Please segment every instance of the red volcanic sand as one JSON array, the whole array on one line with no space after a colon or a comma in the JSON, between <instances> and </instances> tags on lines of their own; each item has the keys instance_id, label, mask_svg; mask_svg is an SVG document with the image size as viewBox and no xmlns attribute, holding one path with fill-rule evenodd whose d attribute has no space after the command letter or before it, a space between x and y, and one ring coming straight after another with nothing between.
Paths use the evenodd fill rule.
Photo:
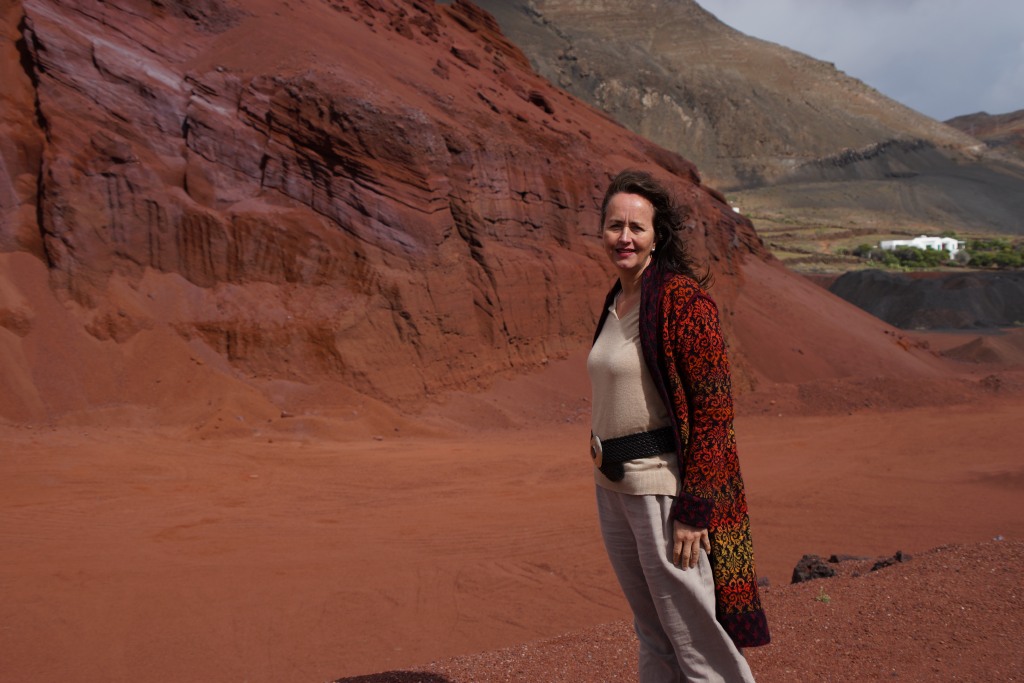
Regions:
<instances>
[{"instance_id":1,"label":"red volcanic sand","mask_svg":"<svg viewBox=\"0 0 1024 683\"><path fill-rule=\"evenodd\" d=\"M595 637L622 655L606 680L629 680L633 644L624 620L629 616L601 546L593 509L583 362L578 358L533 377L497 383L487 394L457 398L421 419L434 434L407 435L407 424L348 441L327 430L330 421L288 420L230 437L206 439L196 429L141 430L108 426L0 427L0 474L6 492L0 505L1 669L5 680L69 681L186 680L320 681L423 666L424 662L554 638L602 624L613 625L536 647L556 648L537 661L559 661L557 647L586 647ZM772 582L765 596L777 643L750 656L756 674L764 680L846 680L852 662L870 662L872 675L885 673L893 658L951 636L950 614L925 610L943 590L941 557L926 554L893 569L883 591L877 575L824 583L835 603L814 602L819 586L786 588L792 567L803 553L889 556L899 549L916 555L937 546L1024 537L1021 396L996 394L965 404L813 416L746 413L737 423L760 573ZM1018 543L1009 577L971 565L969 551L946 578L952 586L973 572L980 597L1003 591L1019 626L1021 592ZM489 672L450 680L598 680L586 674L499 675L501 653L477 661ZM980 618L973 641L956 643L966 658L1009 642ZM919 656L899 671L901 680L956 680L951 672L935 674ZM472 431L453 427L455 417L507 424L507 428ZM882 626L891 610L904 612L905 631ZM786 675L804 659L809 677ZM447 680L442 672L430 676L392 680ZM513 418L510 406L523 407L527 420Z\"/></svg>"},{"instance_id":2,"label":"red volcanic sand","mask_svg":"<svg viewBox=\"0 0 1024 683\"><path fill-rule=\"evenodd\" d=\"M1023 542L992 541L965 546L945 546L929 552L913 561L870 574L871 560L838 564L840 578L765 591L764 600L773 622L773 646L749 650L745 653L760 683L791 683L795 681L854 681L871 680L936 681L1019 681L1024 665L1017 657L1007 656L1007 643L1020 638L1024 601L1019 582L1024 550ZM547 683L574 683L578 681L627 682L636 680L636 641L629 621L618 621L552 639L431 663L414 669L340 679L339 683L494 683L501 681L543 681Z\"/></svg>"}]
</instances>

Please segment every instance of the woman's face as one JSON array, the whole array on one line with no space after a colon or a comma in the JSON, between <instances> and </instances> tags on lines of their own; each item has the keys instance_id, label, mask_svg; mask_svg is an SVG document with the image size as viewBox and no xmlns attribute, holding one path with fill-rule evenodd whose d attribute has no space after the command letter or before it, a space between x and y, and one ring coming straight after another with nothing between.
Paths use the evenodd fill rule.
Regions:
<instances>
[{"instance_id":1,"label":"woman's face","mask_svg":"<svg viewBox=\"0 0 1024 683\"><path fill-rule=\"evenodd\" d=\"M602 232L604 247L611 261L619 270L621 275L638 275L647 265L653 249L655 233L653 225L654 207L648 200L637 194L619 193L612 196L607 205Z\"/></svg>"}]
</instances>

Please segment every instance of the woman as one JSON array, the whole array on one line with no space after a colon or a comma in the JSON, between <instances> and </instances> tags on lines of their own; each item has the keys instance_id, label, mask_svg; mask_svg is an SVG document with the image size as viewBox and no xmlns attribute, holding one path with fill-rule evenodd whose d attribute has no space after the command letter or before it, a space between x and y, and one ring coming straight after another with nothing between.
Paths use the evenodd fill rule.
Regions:
<instances>
[{"instance_id":1,"label":"woman","mask_svg":"<svg viewBox=\"0 0 1024 683\"><path fill-rule=\"evenodd\" d=\"M716 307L697 280L681 231L681 213L668 191L645 172L623 171L610 183L601 208L602 244L618 275L602 310L587 366L593 389L592 441L599 519L609 558L632 610L640 648L640 681L754 681L739 648L769 643L769 632L757 589L745 496L735 448L730 373Z\"/></svg>"}]
</instances>

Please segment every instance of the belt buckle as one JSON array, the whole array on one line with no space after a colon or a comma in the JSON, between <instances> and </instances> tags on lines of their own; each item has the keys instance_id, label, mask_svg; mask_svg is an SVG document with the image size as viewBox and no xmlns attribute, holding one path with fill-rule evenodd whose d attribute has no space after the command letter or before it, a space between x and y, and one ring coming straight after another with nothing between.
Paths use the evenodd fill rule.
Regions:
<instances>
[{"instance_id":1,"label":"belt buckle","mask_svg":"<svg viewBox=\"0 0 1024 683\"><path fill-rule=\"evenodd\" d=\"M600 468L603 463L603 449L601 441L599 437L592 433L591 437L590 446L591 455L594 461L595 467Z\"/></svg>"}]
</instances>

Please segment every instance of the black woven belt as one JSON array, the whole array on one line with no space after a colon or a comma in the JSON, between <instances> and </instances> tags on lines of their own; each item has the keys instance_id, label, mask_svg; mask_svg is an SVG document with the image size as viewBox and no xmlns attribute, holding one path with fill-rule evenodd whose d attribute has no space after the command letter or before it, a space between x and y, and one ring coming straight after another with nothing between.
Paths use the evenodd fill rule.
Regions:
<instances>
[{"instance_id":1,"label":"black woven belt","mask_svg":"<svg viewBox=\"0 0 1024 683\"><path fill-rule=\"evenodd\" d=\"M624 476L623 462L675 451L674 430L668 426L657 430L633 434L603 441L592 434L590 447L595 466L611 481L620 481Z\"/></svg>"}]
</instances>

